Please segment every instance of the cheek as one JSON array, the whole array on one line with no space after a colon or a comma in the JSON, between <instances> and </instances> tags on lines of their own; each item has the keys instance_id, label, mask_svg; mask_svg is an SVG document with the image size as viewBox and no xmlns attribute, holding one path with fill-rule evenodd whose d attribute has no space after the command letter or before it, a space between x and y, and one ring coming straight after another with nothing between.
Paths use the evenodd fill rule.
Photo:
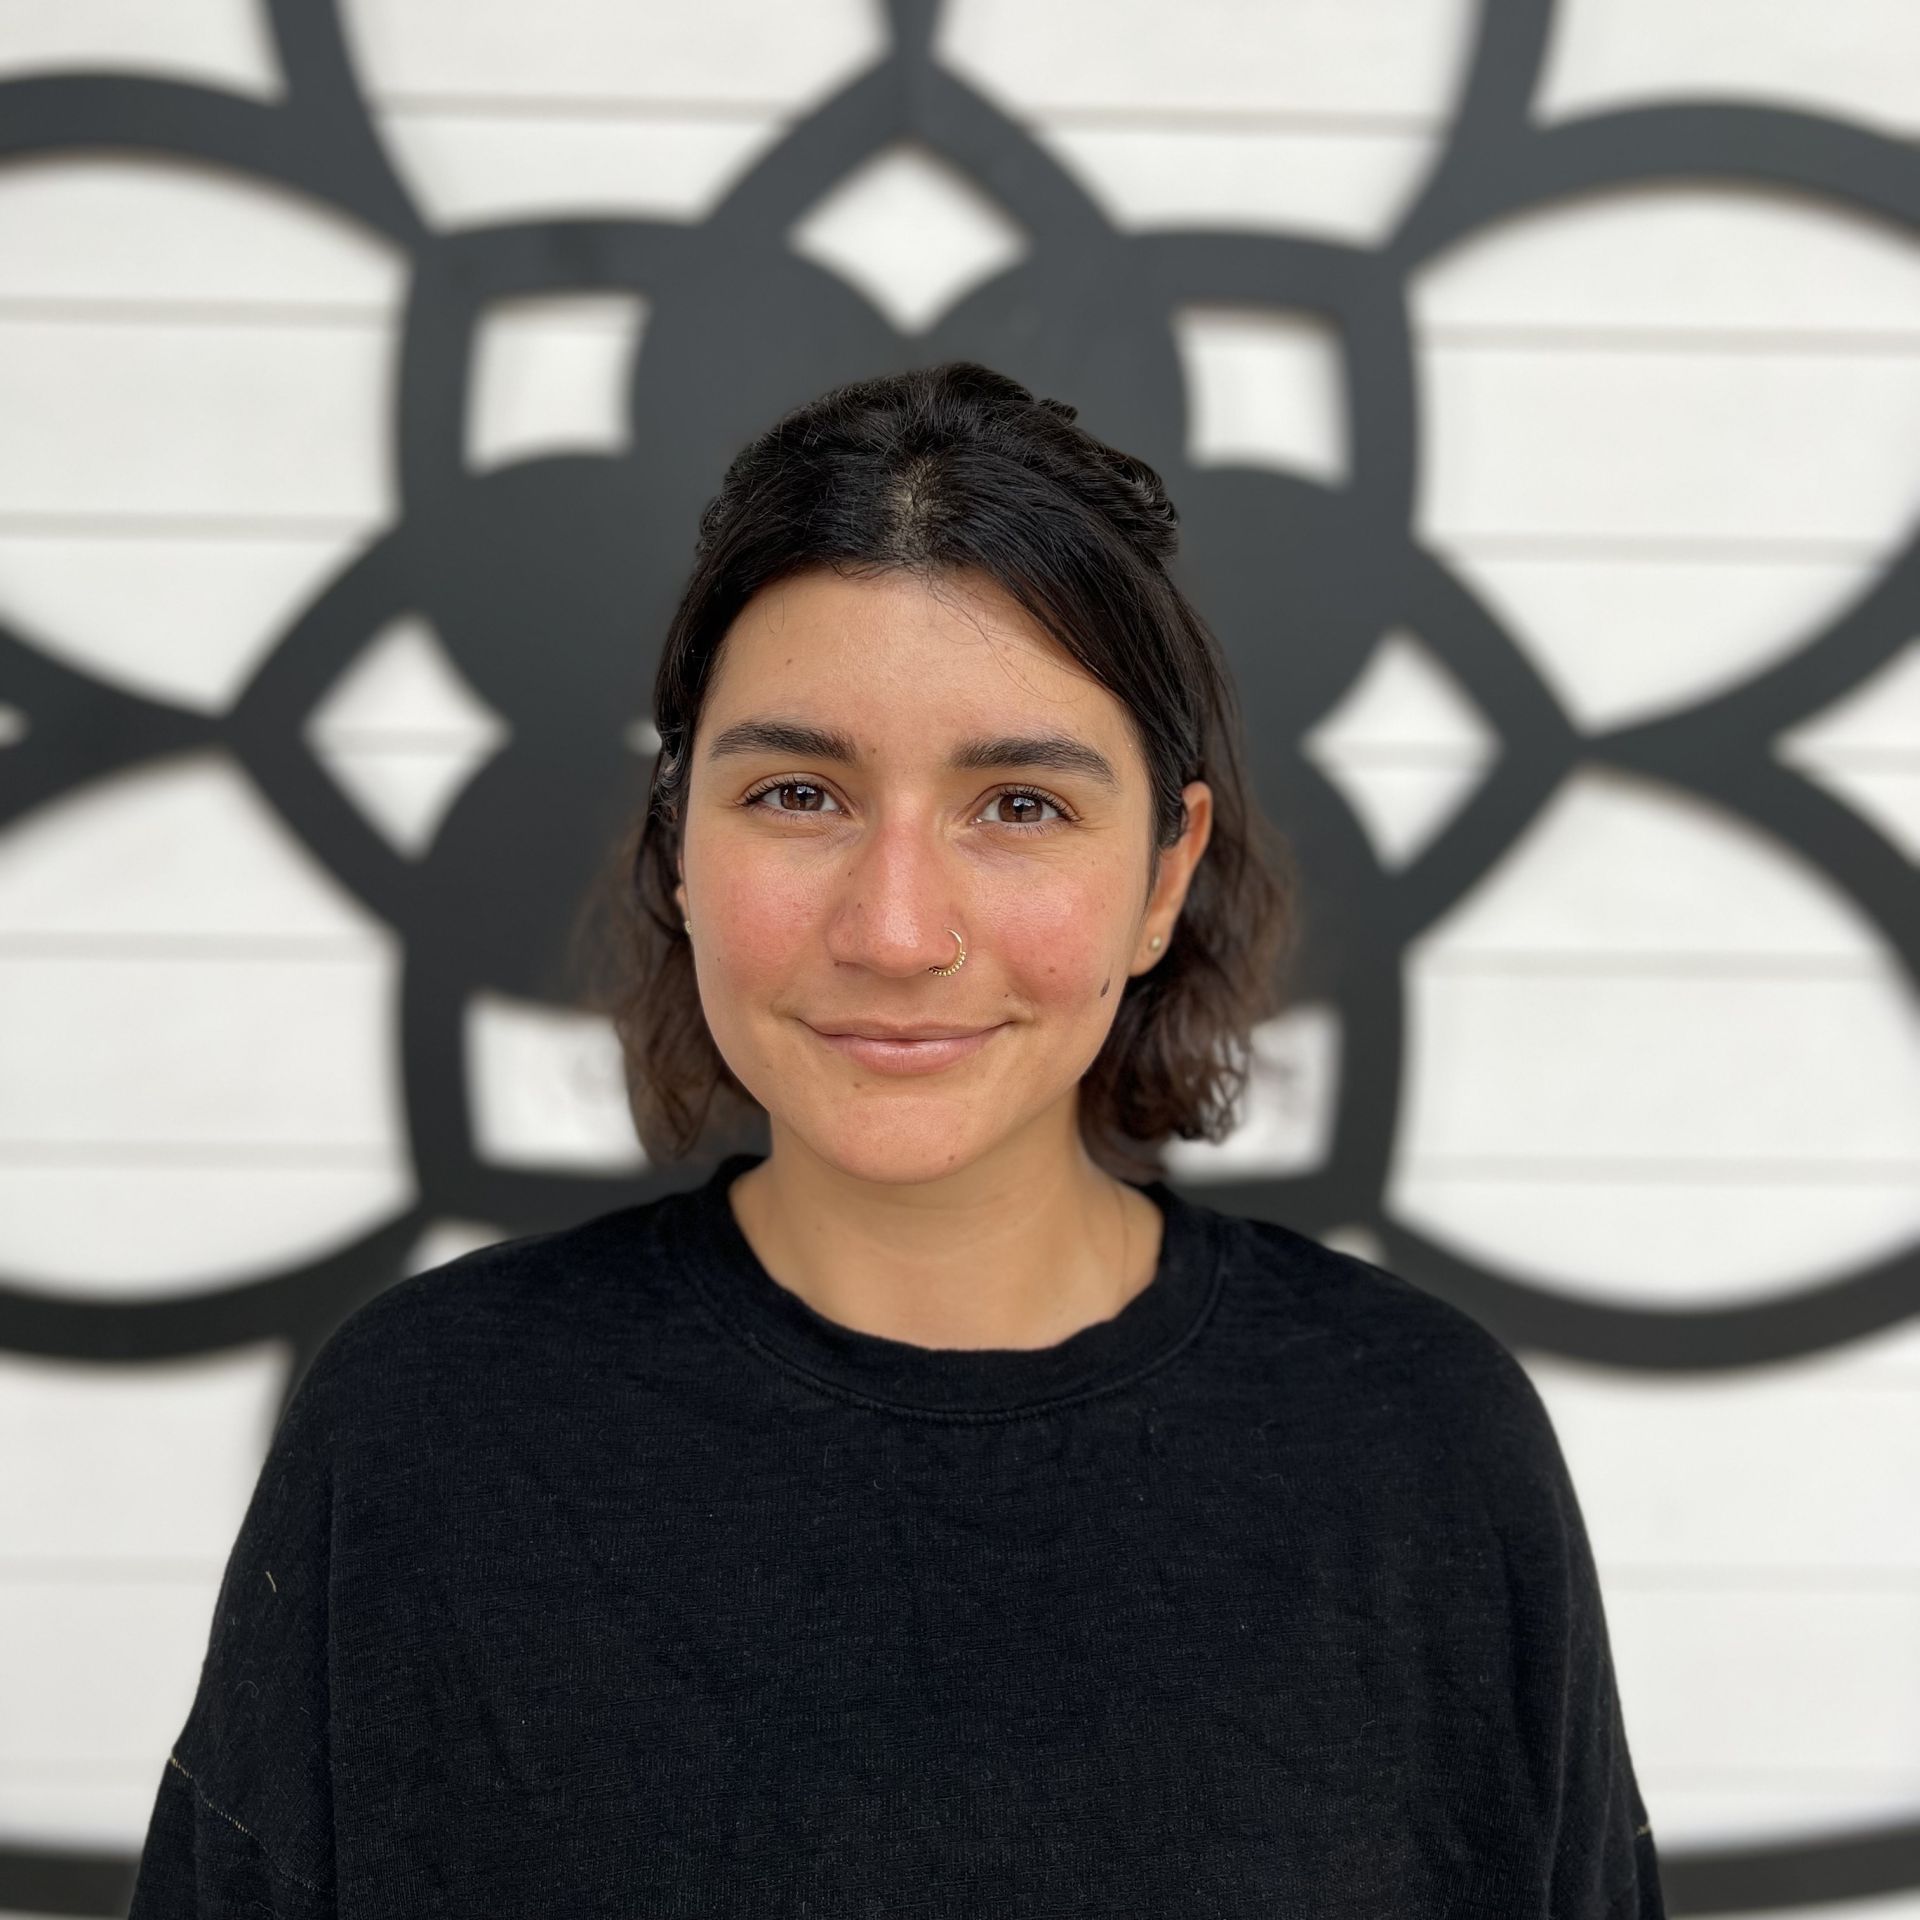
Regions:
<instances>
[{"instance_id":1,"label":"cheek","mask_svg":"<svg viewBox=\"0 0 1920 1920\"><path fill-rule=\"evenodd\" d=\"M730 863L723 878L705 891L705 923L713 934L708 947L727 979L744 988L789 978L796 958L817 938L817 904L772 862L759 869L750 860Z\"/></svg>"},{"instance_id":2,"label":"cheek","mask_svg":"<svg viewBox=\"0 0 1920 1920\"><path fill-rule=\"evenodd\" d=\"M975 944L993 943L997 963L1019 992L1037 1004L1069 1007L1079 1004L1095 1015L1109 1014L1117 1003L1123 959L1116 954L1121 938L1121 890L1127 883L1119 873L1061 872L1036 877L994 901L990 924L977 928L970 937ZM1106 997L1099 996L1101 983L1113 980Z\"/></svg>"}]
</instances>

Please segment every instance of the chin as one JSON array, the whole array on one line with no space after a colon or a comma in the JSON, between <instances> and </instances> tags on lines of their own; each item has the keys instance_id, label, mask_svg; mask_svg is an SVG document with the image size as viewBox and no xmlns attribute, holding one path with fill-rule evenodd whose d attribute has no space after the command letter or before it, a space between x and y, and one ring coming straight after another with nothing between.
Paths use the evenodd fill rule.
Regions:
<instances>
[{"instance_id":1,"label":"chin","mask_svg":"<svg viewBox=\"0 0 1920 1920\"><path fill-rule=\"evenodd\" d=\"M810 1153L849 1178L887 1185L908 1185L928 1182L956 1173L988 1150L992 1141L974 1138L963 1123L955 1124L947 1112L931 1111L916 1125L897 1109L891 1113L877 1110L856 1123L843 1110L820 1126L789 1126Z\"/></svg>"}]
</instances>

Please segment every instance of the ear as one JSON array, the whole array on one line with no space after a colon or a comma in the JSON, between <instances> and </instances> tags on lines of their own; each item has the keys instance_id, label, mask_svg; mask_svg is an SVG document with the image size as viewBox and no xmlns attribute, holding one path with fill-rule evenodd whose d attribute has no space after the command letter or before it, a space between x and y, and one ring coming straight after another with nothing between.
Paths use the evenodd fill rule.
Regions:
<instances>
[{"instance_id":1,"label":"ear","mask_svg":"<svg viewBox=\"0 0 1920 1920\"><path fill-rule=\"evenodd\" d=\"M1213 813L1211 788L1203 781L1193 781L1184 786L1185 824L1180 838L1161 851L1157 878L1140 930L1129 972L1142 971L1161 960L1172 943L1173 930L1211 833ZM1150 944L1156 934L1162 937L1158 948Z\"/></svg>"}]
</instances>

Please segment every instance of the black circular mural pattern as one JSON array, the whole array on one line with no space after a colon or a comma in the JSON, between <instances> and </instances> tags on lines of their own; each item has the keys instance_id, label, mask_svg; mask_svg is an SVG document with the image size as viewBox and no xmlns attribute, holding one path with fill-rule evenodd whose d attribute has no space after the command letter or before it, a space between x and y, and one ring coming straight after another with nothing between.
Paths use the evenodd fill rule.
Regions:
<instances>
[{"instance_id":1,"label":"black circular mural pattern","mask_svg":"<svg viewBox=\"0 0 1920 1920\"><path fill-rule=\"evenodd\" d=\"M0 830L81 784L203 747L231 752L309 848L405 945L399 1044L418 1200L334 1256L232 1287L141 1303L65 1299L0 1279L0 1350L132 1365L278 1337L303 1365L348 1311L401 1276L424 1230L451 1215L532 1233L686 1184L684 1168L613 1178L501 1168L475 1154L460 1035L463 1006L478 989L570 1005L562 939L598 853L644 798L652 769L626 729L647 708L656 644L690 559L695 519L735 447L782 411L841 379L964 355L1076 403L1090 428L1152 461L1184 512L1180 578L1227 647L1248 714L1260 795L1299 853L1308 921L1295 995L1336 1008L1347 1048L1331 1152L1311 1173L1207 1185L1208 1202L1319 1234L1354 1223L1376 1236L1383 1264L1472 1312L1512 1346L1641 1369L1733 1369L1837 1345L1920 1309L1920 1247L1764 1302L1682 1312L1598 1304L1481 1269L1392 1218L1382 1196L1398 1119L1407 945L1482 880L1576 764L1624 768L1741 813L1843 887L1920 985L1920 909L1910 861L1871 825L1771 755L1772 738L1874 674L1920 626L1920 546L1906 551L1796 654L1684 711L1598 733L1579 730L1486 605L1411 535L1418 442L1407 283L1420 264L1485 224L1580 194L1662 178L1759 182L1920 228L1920 149L1797 110L1705 103L1625 109L1539 127L1527 117L1552 17L1547 0L1485 0L1446 149L1399 227L1377 248L1239 231L1118 231L1019 125L931 58L938 0L890 0L891 54L792 127L702 223L598 217L431 229L388 163L355 79L333 0L271 0L286 97L264 104L191 83L87 72L0 84L0 154L150 153L233 170L327 204L405 251L411 271L396 393L400 513L295 619L227 713L212 717L93 680L0 625L0 699L27 714L24 739L0 749ZM401 856L335 785L300 737L311 709L378 631L400 613L424 613L471 684L511 723L511 741L470 780L423 858ZM1385 628L1417 631L1498 728L1505 750L1468 802L1407 866L1387 871L1348 803L1296 744L1344 694ZM844 175L900 141L918 142L977 181L1028 230L1029 251L909 340L842 280L788 250L786 231ZM503 297L596 290L644 295L650 320L629 376L630 450L536 458L475 475L461 456L476 323ZM1190 467L1170 311L1205 300L1319 315L1343 343L1351 472L1337 488L1252 467ZM1795 1844L1662 1853L1674 1913L1786 1908L1920 1886L1920 1809L1912 1823ZM125 1912L135 1862L80 1849L0 1847L0 1907L73 1915Z\"/></svg>"}]
</instances>

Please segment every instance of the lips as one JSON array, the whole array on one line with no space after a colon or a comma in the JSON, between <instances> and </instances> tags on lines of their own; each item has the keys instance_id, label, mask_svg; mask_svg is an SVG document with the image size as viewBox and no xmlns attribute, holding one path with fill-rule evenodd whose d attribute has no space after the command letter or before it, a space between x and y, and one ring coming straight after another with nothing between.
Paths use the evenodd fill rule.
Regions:
<instances>
[{"instance_id":1,"label":"lips","mask_svg":"<svg viewBox=\"0 0 1920 1920\"><path fill-rule=\"evenodd\" d=\"M957 1033L931 1034L920 1037L878 1037L852 1032L831 1033L811 1028L824 1046L874 1072L889 1075L911 1075L936 1071L980 1053L1002 1029L1001 1025Z\"/></svg>"},{"instance_id":2,"label":"lips","mask_svg":"<svg viewBox=\"0 0 1920 1920\"><path fill-rule=\"evenodd\" d=\"M981 1032L990 1031L990 1027L960 1028L947 1026L905 1027L894 1028L858 1026L844 1029L815 1029L825 1036L859 1038L889 1041L912 1041L971 1037Z\"/></svg>"}]
</instances>

